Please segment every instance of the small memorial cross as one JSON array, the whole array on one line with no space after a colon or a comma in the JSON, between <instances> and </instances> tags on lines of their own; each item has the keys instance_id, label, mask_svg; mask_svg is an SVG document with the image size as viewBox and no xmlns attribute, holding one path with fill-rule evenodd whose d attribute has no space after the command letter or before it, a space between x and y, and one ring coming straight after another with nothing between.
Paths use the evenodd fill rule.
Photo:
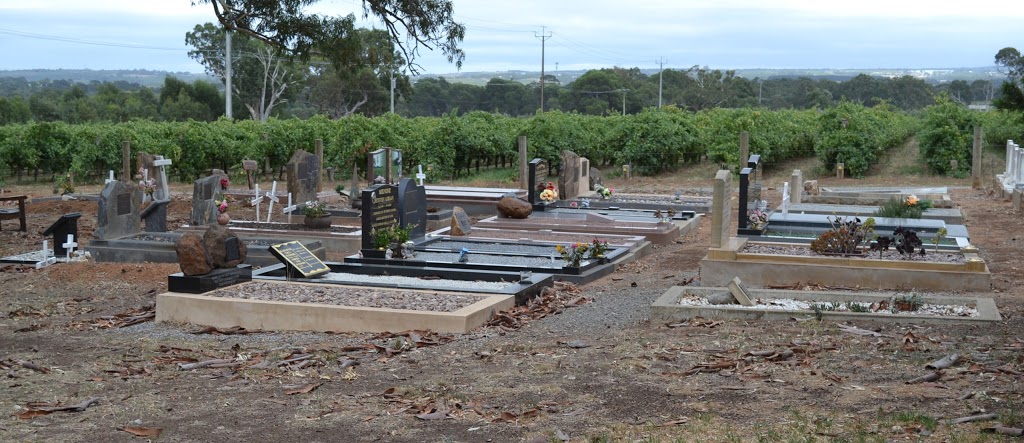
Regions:
<instances>
[{"instance_id":1,"label":"small memorial cross","mask_svg":"<svg viewBox=\"0 0 1024 443\"><path fill-rule=\"evenodd\" d=\"M109 175L107 179L105 180L105 184L109 184L109 183L114 181L114 172L113 170L109 170Z\"/></svg>"},{"instance_id":2,"label":"small memorial cross","mask_svg":"<svg viewBox=\"0 0 1024 443\"><path fill-rule=\"evenodd\" d=\"M419 186L423 186L423 183L427 175L423 173L422 165L418 165L418 172L415 176L416 178L419 182Z\"/></svg>"},{"instance_id":3,"label":"small memorial cross","mask_svg":"<svg viewBox=\"0 0 1024 443\"><path fill-rule=\"evenodd\" d=\"M158 195L158 200L170 199L169 189L166 171L166 166L173 164L172 160L163 158L163 156L157 155L156 159L153 163L153 166L158 168L159 171L157 177L160 185L161 195Z\"/></svg>"},{"instance_id":4,"label":"small memorial cross","mask_svg":"<svg viewBox=\"0 0 1024 443\"><path fill-rule=\"evenodd\" d=\"M272 188L269 192L265 193L269 200L269 206L267 218L268 224L271 220L274 203L280 201L276 195L276 181L272 181Z\"/></svg>"},{"instance_id":5,"label":"small memorial cross","mask_svg":"<svg viewBox=\"0 0 1024 443\"><path fill-rule=\"evenodd\" d=\"M788 211L791 199L790 194L789 182L784 182L784 186L783 190L782 199L781 210L784 215L788 214Z\"/></svg>"},{"instance_id":6,"label":"small memorial cross","mask_svg":"<svg viewBox=\"0 0 1024 443\"><path fill-rule=\"evenodd\" d=\"M251 201L251 205L255 206L255 222L259 223L259 211L260 203L263 199L263 196L259 192L259 187L257 182L255 185L255 194Z\"/></svg>"},{"instance_id":7,"label":"small memorial cross","mask_svg":"<svg viewBox=\"0 0 1024 443\"><path fill-rule=\"evenodd\" d=\"M292 212L296 210L298 206L293 204L292 199L292 194L288 192L287 197L287 205L282 209L282 213L287 214L288 216L288 223L291 224Z\"/></svg>"},{"instance_id":8,"label":"small memorial cross","mask_svg":"<svg viewBox=\"0 0 1024 443\"><path fill-rule=\"evenodd\" d=\"M71 255L74 250L78 245L78 243L74 241L74 234L67 234L67 241L61 245L66 251L66 259L70 262Z\"/></svg>"},{"instance_id":9,"label":"small memorial cross","mask_svg":"<svg viewBox=\"0 0 1024 443\"><path fill-rule=\"evenodd\" d=\"M35 265L35 269L40 269L56 263L56 257L50 256L50 252L47 240L43 240L42 249L41 251L42 257Z\"/></svg>"}]
</instances>

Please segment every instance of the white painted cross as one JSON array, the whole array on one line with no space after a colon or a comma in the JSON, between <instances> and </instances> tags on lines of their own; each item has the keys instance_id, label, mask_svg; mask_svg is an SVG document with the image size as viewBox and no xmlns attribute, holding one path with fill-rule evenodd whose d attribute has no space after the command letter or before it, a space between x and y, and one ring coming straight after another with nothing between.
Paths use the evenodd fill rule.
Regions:
<instances>
[{"instance_id":1,"label":"white painted cross","mask_svg":"<svg viewBox=\"0 0 1024 443\"><path fill-rule=\"evenodd\" d=\"M272 212L274 203L280 201L276 195L276 181L272 181L272 189L266 195L269 200L269 205L267 219L268 224L271 220Z\"/></svg>"},{"instance_id":2,"label":"white painted cross","mask_svg":"<svg viewBox=\"0 0 1024 443\"><path fill-rule=\"evenodd\" d=\"M168 183L165 167L171 165L173 161L164 158L160 155L156 155L153 165L159 169L158 178L161 194L156 196L156 200L166 200L170 199Z\"/></svg>"},{"instance_id":3,"label":"white painted cross","mask_svg":"<svg viewBox=\"0 0 1024 443\"><path fill-rule=\"evenodd\" d=\"M110 182L114 181L114 172L113 170L109 170L109 175L108 179L105 180L105 184L109 184Z\"/></svg>"},{"instance_id":4,"label":"white painted cross","mask_svg":"<svg viewBox=\"0 0 1024 443\"><path fill-rule=\"evenodd\" d=\"M791 198L790 193L789 182L784 182L784 185L782 199L781 210L784 215L788 214Z\"/></svg>"},{"instance_id":5,"label":"white painted cross","mask_svg":"<svg viewBox=\"0 0 1024 443\"><path fill-rule=\"evenodd\" d=\"M255 196L250 200L251 205L255 206L255 222L259 223L259 210L260 204L263 200L263 196L259 192L259 186L257 182L255 185Z\"/></svg>"},{"instance_id":6,"label":"white painted cross","mask_svg":"<svg viewBox=\"0 0 1024 443\"><path fill-rule=\"evenodd\" d=\"M68 234L66 242L60 245L65 248L66 252L66 260L70 261L71 254L78 245L74 240L74 234Z\"/></svg>"},{"instance_id":7,"label":"white painted cross","mask_svg":"<svg viewBox=\"0 0 1024 443\"><path fill-rule=\"evenodd\" d=\"M423 165L418 165L418 172L415 176L418 181L420 186L423 186L423 183L426 177L427 176L423 173L422 166Z\"/></svg>"},{"instance_id":8,"label":"white painted cross","mask_svg":"<svg viewBox=\"0 0 1024 443\"><path fill-rule=\"evenodd\" d=\"M41 249L42 259L35 264L35 269L40 269L56 263L56 257L50 256L50 252L47 240L43 240L42 251Z\"/></svg>"},{"instance_id":9,"label":"white painted cross","mask_svg":"<svg viewBox=\"0 0 1024 443\"><path fill-rule=\"evenodd\" d=\"M282 213L287 214L288 216L288 223L291 224L292 212L296 210L299 206L292 204L292 194L288 192L287 199L287 205L282 209Z\"/></svg>"}]
</instances>

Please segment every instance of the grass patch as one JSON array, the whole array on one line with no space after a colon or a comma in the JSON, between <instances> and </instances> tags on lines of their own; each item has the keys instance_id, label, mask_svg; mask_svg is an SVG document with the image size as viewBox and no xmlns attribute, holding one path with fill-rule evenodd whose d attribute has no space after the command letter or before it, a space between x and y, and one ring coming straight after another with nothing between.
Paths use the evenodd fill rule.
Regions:
<instances>
[{"instance_id":1,"label":"grass patch","mask_svg":"<svg viewBox=\"0 0 1024 443\"><path fill-rule=\"evenodd\" d=\"M492 168L488 169L481 169L480 172L469 176L459 178L451 181L451 185L456 186L481 187L494 186L502 186L514 184L518 181L518 168Z\"/></svg>"}]
</instances>

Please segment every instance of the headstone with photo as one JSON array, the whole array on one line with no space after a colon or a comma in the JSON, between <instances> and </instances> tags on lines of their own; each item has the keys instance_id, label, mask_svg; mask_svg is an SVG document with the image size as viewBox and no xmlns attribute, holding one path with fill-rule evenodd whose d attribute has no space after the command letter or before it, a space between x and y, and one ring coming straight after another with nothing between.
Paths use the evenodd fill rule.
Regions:
<instances>
[{"instance_id":1,"label":"headstone with photo","mask_svg":"<svg viewBox=\"0 0 1024 443\"><path fill-rule=\"evenodd\" d=\"M529 162L528 169L528 201L535 205L540 203L539 195L543 190L548 180L548 167L547 162L539 158L535 158Z\"/></svg>"},{"instance_id":2,"label":"headstone with photo","mask_svg":"<svg viewBox=\"0 0 1024 443\"><path fill-rule=\"evenodd\" d=\"M152 202L142 211L140 215L144 223L146 232L167 232L167 206L171 200L157 200Z\"/></svg>"},{"instance_id":3,"label":"headstone with photo","mask_svg":"<svg viewBox=\"0 0 1024 443\"><path fill-rule=\"evenodd\" d=\"M131 184L120 181L115 181L107 184L102 191L99 198L97 224L92 237L98 240L107 240L141 233L141 224L140 207L143 197L141 189Z\"/></svg>"},{"instance_id":4,"label":"headstone with photo","mask_svg":"<svg viewBox=\"0 0 1024 443\"><path fill-rule=\"evenodd\" d=\"M192 200L192 210L190 220L191 225L206 225L215 223L218 212L215 200L221 200L223 196L220 180L224 176L212 175L194 181Z\"/></svg>"},{"instance_id":5,"label":"headstone with photo","mask_svg":"<svg viewBox=\"0 0 1024 443\"><path fill-rule=\"evenodd\" d=\"M44 236L53 236L53 255L59 257L67 255L65 248L60 245L66 240L68 235L72 235L74 238L78 238L77 223L82 214L77 212L62 215L41 234Z\"/></svg>"},{"instance_id":6,"label":"headstone with photo","mask_svg":"<svg viewBox=\"0 0 1024 443\"><path fill-rule=\"evenodd\" d=\"M411 227L410 238L415 240L426 235L427 213L426 192L424 187L416 184L415 181L409 178L404 178L399 181L398 188L398 203L400 222L400 226L405 227Z\"/></svg>"},{"instance_id":7,"label":"headstone with photo","mask_svg":"<svg viewBox=\"0 0 1024 443\"><path fill-rule=\"evenodd\" d=\"M287 171L287 186L288 192L292 193L294 199L301 202L312 201L317 200L317 195L320 184L320 172L321 166L316 155L299 149L292 156L286 167Z\"/></svg>"},{"instance_id":8,"label":"headstone with photo","mask_svg":"<svg viewBox=\"0 0 1024 443\"><path fill-rule=\"evenodd\" d=\"M374 249L374 234L376 230L389 228L398 226L400 222L400 217L398 209L398 187L394 185L375 185L363 190L361 195L362 205L362 248L367 250Z\"/></svg>"}]
</instances>

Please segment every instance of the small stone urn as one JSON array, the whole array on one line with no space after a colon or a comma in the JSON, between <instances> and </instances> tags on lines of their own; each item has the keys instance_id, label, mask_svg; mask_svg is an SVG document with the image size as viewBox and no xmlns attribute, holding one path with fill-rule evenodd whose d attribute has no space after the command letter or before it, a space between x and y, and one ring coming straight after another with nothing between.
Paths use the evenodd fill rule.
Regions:
<instances>
[{"instance_id":1,"label":"small stone urn","mask_svg":"<svg viewBox=\"0 0 1024 443\"><path fill-rule=\"evenodd\" d=\"M219 225L227 225L230 221L230 216L225 212L220 212L217 216L217 221Z\"/></svg>"}]
</instances>

